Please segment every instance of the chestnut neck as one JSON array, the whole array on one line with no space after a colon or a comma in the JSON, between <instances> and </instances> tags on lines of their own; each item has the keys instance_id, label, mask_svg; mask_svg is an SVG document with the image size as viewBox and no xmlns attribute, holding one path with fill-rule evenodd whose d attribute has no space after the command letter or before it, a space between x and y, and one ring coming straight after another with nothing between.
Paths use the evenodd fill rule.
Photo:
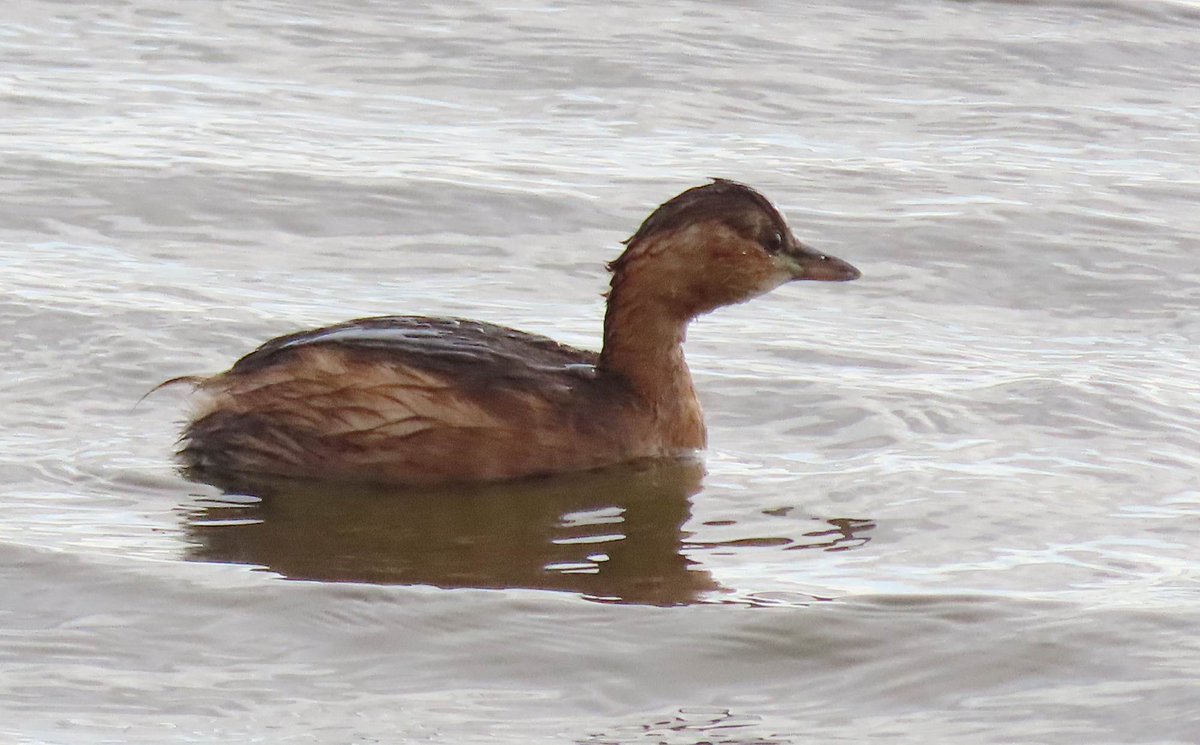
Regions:
<instances>
[{"instance_id":1,"label":"chestnut neck","mask_svg":"<svg viewBox=\"0 0 1200 745\"><path fill-rule=\"evenodd\" d=\"M687 325L693 316L670 298L663 296L660 288L667 285L641 273L636 265L618 269L614 274L605 316L603 342L598 366L603 373L619 375L649 408L656 423L662 429L671 445L683 448L702 448L706 442L702 414L683 351Z\"/></svg>"}]
</instances>

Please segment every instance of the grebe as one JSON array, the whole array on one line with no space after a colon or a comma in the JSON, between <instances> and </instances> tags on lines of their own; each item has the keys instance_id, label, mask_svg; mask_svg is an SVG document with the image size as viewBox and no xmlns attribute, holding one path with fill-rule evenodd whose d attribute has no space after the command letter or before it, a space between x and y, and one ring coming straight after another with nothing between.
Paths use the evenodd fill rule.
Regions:
<instances>
[{"instance_id":1,"label":"grebe","mask_svg":"<svg viewBox=\"0 0 1200 745\"><path fill-rule=\"evenodd\" d=\"M753 188L724 179L686 190L658 207L626 242L625 251L607 266L612 273L600 353L560 345L548 338L478 321L411 316L365 318L272 339L236 362L230 370L207 378L176 378L193 383L207 400L181 435L180 460L194 472L259 474L412 485L495 480L589 469L642 458L678 457L705 447L706 429L682 348L688 321L716 308L749 300L792 280L848 281L861 275L851 264L815 251L798 241L775 206Z\"/></svg>"}]
</instances>

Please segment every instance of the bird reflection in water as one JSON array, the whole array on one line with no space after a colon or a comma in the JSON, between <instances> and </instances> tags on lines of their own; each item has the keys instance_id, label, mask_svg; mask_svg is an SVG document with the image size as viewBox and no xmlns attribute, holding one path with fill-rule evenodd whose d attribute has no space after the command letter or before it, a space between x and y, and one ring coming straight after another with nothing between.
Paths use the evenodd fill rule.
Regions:
<instances>
[{"instance_id":1,"label":"bird reflection in water","mask_svg":"<svg viewBox=\"0 0 1200 745\"><path fill-rule=\"evenodd\" d=\"M751 545L799 549L844 550L864 545L874 524L865 520L840 519L820 520L821 529L798 536L697 542L683 527L691 516L691 497L700 491L705 471L699 459L646 461L571 475L420 489L299 480L236 477L193 470L188 477L223 488L227 496L191 511L186 518L190 560L256 565L289 579L487 589L523 588L569 592L600 602L672 606L732 599L732 591L721 586L689 556ZM785 510L766 511L784 517Z\"/></svg>"},{"instance_id":2,"label":"bird reflection in water","mask_svg":"<svg viewBox=\"0 0 1200 745\"><path fill-rule=\"evenodd\" d=\"M696 603L719 586L681 552L685 536L682 527L690 516L690 497L699 491L705 469L698 460L651 461L573 475L416 490L391 487L271 480L245 483L193 472L193 478L218 485L230 494L251 494L261 498L249 503L223 502L203 507L188 516L189 559L258 565L291 579L436 586L446 588L527 588L573 592L598 601L667 605Z\"/></svg>"}]
</instances>

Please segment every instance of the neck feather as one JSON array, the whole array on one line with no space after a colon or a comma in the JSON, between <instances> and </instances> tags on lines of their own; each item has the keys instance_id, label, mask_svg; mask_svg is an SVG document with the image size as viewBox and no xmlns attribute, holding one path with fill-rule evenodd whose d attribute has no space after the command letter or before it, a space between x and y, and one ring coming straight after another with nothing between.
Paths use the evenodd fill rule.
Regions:
<instances>
[{"instance_id":1,"label":"neck feather","mask_svg":"<svg viewBox=\"0 0 1200 745\"><path fill-rule=\"evenodd\" d=\"M663 283L639 271L640 267L634 264L620 267L614 274L604 323L604 340L599 366L604 372L621 376L649 408L670 444L683 448L701 448L706 443L702 414L682 348L690 315L662 294Z\"/></svg>"}]
</instances>

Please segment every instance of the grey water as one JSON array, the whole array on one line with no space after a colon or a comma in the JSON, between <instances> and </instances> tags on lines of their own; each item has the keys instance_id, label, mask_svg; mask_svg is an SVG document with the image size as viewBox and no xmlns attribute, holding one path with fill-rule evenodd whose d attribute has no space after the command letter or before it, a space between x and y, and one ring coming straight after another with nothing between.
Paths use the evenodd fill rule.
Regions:
<instances>
[{"instance_id":1,"label":"grey water","mask_svg":"<svg viewBox=\"0 0 1200 745\"><path fill-rule=\"evenodd\" d=\"M1196 743L1200 736L1200 6L1167 0L652 3L114 2L18 1L0 10L0 723L2 743L722 743ZM165 378L218 371L268 337L359 316L399 313L472 317L597 347L607 262L655 204L714 175L751 183L777 202L803 240L860 266L864 279L846 285L797 284L694 323L686 348L711 429L705 461L421 494L303 488L270 503L182 478L171 455L189 401L176 389L137 399Z\"/></svg>"}]
</instances>

